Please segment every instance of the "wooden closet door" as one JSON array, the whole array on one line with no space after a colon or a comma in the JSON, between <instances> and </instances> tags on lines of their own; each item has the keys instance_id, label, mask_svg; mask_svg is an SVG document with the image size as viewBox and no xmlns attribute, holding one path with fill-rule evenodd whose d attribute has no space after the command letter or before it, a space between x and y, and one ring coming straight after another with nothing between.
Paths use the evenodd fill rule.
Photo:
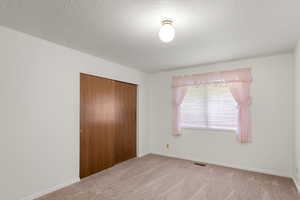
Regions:
<instances>
[{"instance_id":1,"label":"wooden closet door","mask_svg":"<svg viewBox=\"0 0 300 200\"><path fill-rule=\"evenodd\" d=\"M115 152L115 159L116 163L117 163L136 157L136 124L137 102L137 85L121 82L116 81L115 85L115 89L116 115L116 119L117 127L116 125Z\"/></svg>"},{"instance_id":2,"label":"wooden closet door","mask_svg":"<svg viewBox=\"0 0 300 200\"><path fill-rule=\"evenodd\" d=\"M116 127L115 112L115 81L107 79L84 74L80 74L80 79L80 119L80 177L82 178L110 167L115 164L115 131Z\"/></svg>"}]
</instances>

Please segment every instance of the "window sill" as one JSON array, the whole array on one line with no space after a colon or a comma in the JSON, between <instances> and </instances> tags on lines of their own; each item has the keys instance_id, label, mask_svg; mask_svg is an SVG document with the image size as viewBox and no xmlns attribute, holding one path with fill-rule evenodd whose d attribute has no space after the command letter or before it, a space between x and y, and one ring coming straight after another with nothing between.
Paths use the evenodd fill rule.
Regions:
<instances>
[{"instance_id":1,"label":"window sill","mask_svg":"<svg viewBox=\"0 0 300 200\"><path fill-rule=\"evenodd\" d=\"M237 130L228 129L224 129L212 128L208 128L194 127L182 127L182 129L191 130L197 130L212 131L218 131L227 132L231 132L235 133L236 131Z\"/></svg>"}]
</instances>

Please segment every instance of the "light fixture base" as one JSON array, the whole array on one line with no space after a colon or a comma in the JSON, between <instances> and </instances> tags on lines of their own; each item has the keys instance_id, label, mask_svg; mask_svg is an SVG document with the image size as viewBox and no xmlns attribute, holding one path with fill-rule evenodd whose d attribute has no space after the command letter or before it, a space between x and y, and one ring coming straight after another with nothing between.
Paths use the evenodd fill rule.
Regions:
<instances>
[{"instance_id":1,"label":"light fixture base","mask_svg":"<svg viewBox=\"0 0 300 200\"><path fill-rule=\"evenodd\" d=\"M166 19L161 22L163 26L164 25L168 24L172 25L173 21L169 19Z\"/></svg>"}]
</instances>

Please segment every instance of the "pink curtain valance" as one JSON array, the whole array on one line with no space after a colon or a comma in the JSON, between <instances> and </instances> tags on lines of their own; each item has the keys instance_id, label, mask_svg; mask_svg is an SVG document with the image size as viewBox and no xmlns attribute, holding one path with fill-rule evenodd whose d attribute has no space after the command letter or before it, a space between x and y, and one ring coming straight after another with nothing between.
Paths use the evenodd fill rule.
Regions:
<instances>
[{"instance_id":1,"label":"pink curtain valance","mask_svg":"<svg viewBox=\"0 0 300 200\"><path fill-rule=\"evenodd\" d=\"M250 68L241 69L226 71L205 73L201 74L197 74L186 76L177 76L172 78L173 96L173 129L172 134L176 136L181 135L181 116L180 107L182 103L187 91L187 87L192 86L196 86L204 84L224 83L228 85L231 93L238 105L238 126L236 131L238 139L241 143L246 143L251 141L251 131L250 114L249 107L251 103L250 90L250 85L252 81L251 70Z\"/></svg>"},{"instance_id":2,"label":"pink curtain valance","mask_svg":"<svg viewBox=\"0 0 300 200\"><path fill-rule=\"evenodd\" d=\"M223 83L244 82L248 82L250 83L252 81L251 70L250 68L245 68L243 69L231 70L227 71L215 72L211 72L207 73L190 75L180 76L176 76L172 78L172 87L177 87L194 86L204 84Z\"/></svg>"}]
</instances>

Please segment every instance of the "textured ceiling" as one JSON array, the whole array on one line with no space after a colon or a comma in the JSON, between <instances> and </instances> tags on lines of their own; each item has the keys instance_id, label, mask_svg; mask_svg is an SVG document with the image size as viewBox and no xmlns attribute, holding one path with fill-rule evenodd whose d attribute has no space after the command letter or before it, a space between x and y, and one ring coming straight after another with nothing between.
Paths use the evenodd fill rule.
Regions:
<instances>
[{"instance_id":1,"label":"textured ceiling","mask_svg":"<svg viewBox=\"0 0 300 200\"><path fill-rule=\"evenodd\" d=\"M277 53L291 51L294 47L296 40L300 38L300 0L294 0L173 0L0 0L0 25L6 26L36 36L118 63L145 71L151 72L201 64ZM176 32L175 40L167 44L161 42L157 36L162 20L166 18L173 19Z\"/></svg>"}]
</instances>

